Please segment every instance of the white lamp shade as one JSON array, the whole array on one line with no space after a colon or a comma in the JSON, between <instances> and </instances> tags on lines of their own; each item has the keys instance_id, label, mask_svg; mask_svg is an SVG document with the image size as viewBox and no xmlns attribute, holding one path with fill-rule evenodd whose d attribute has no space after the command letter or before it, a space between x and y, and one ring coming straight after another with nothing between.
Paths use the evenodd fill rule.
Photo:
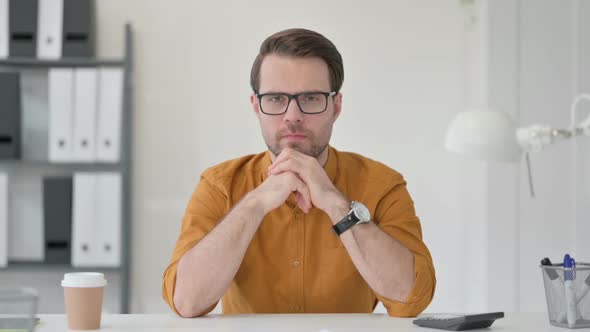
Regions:
<instances>
[{"instance_id":1,"label":"white lamp shade","mask_svg":"<svg viewBox=\"0 0 590 332\"><path fill-rule=\"evenodd\" d=\"M511 117L507 113L491 110L472 110L460 113L454 118L449 127L446 134L445 146L449 151L467 155L471 157L488 161L493 161L516 162L520 160L521 154L521 149L517 139L516 132L517 127Z\"/></svg>"}]
</instances>

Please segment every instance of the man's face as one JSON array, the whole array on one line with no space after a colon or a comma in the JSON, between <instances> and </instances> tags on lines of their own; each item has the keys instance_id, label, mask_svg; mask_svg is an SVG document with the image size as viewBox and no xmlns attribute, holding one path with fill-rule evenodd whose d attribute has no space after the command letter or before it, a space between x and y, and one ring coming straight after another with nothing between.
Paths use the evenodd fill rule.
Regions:
<instances>
[{"instance_id":1,"label":"man's face","mask_svg":"<svg viewBox=\"0 0 590 332\"><path fill-rule=\"evenodd\" d=\"M251 96L251 102L254 110L258 117L266 145L276 158L286 146L305 154L317 158L323 153L329 143L333 125L340 113L342 97L340 93L334 97L328 97L327 108L325 112L314 114L306 114L301 112L295 99L292 99L285 113L280 115L268 115L261 112L258 99L255 94ZM260 88L259 94L271 93L279 93L296 94L304 92L331 92L330 87L328 65L320 58L286 57L272 54L265 57L260 68Z\"/></svg>"}]
</instances>

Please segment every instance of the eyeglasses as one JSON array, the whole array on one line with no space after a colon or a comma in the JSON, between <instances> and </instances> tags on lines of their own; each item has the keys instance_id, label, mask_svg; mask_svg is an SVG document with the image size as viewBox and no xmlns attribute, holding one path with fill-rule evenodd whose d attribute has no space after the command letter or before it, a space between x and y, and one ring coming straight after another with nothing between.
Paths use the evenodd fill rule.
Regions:
<instances>
[{"instance_id":1,"label":"eyeglasses","mask_svg":"<svg viewBox=\"0 0 590 332\"><path fill-rule=\"evenodd\" d=\"M328 97L336 95L335 91L330 92L305 92L293 95L284 93L275 93L255 94L258 98L261 111L265 114L270 115L280 115L286 113L287 110L292 99L295 99L298 106L301 112L307 114L317 114L326 111L328 102Z\"/></svg>"}]
</instances>

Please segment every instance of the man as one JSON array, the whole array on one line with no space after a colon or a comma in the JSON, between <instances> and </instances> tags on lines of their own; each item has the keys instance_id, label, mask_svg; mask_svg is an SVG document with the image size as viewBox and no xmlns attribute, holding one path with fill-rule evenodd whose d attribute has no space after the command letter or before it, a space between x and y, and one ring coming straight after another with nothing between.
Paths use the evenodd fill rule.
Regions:
<instances>
[{"instance_id":1,"label":"man","mask_svg":"<svg viewBox=\"0 0 590 332\"><path fill-rule=\"evenodd\" d=\"M276 33L264 41L251 70L252 108L259 121L268 151L228 161L206 170L189 202L171 262L163 275L163 296L173 310L182 317L196 317L209 313L223 296L223 313L301 313L372 312L378 301L382 301L390 316L416 316L429 304L433 296L436 282L431 255L422 240L421 227L402 176L386 166L357 154L340 152L329 145L333 125L341 113L343 72L341 55L330 41L318 33L302 29L291 29Z\"/></svg>"}]
</instances>

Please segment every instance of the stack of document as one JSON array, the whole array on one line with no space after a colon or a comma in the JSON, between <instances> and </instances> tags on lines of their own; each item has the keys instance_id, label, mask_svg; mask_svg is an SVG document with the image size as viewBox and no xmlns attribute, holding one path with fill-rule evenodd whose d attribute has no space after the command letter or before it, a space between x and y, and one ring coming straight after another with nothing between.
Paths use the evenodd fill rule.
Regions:
<instances>
[{"instance_id":1,"label":"stack of document","mask_svg":"<svg viewBox=\"0 0 590 332\"><path fill-rule=\"evenodd\" d=\"M57 163L91 163L95 162L106 163L116 163L120 161L124 72L122 68L103 67L105 68L51 68L48 72L32 71L22 71L22 135L22 158L28 160L46 160Z\"/></svg>"},{"instance_id":2,"label":"stack of document","mask_svg":"<svg viewBox=\"0 0 590 332\"><path fill-rule=\"evenodd\" d=\"M72 177L60 175L47 176L28 172L11 171L7 174L0 172L0 267L11 261L24 262L41 262L63 264L71 264L78 267L120 267L122 258L123 185L121 173L116 172L84 172L74 173ZM10 180L10 190L7 188Z\"/></svg>"},{"instance_id":3,"label":"stack of document","mask_svg":"<svg viewBox=\"0 0 590 332\"><path fill-rule=\"evenodd\" d=\"M42 204L43 196L42 184L40 180L44 171L35 167L24 167L18 166L11 169L7 172L9 188L8 191L8 228L9 232L8 243L8 261L27 262L39 262L44 260L43 235L43 217Z\"/></svg>"},{"instance_id":4,"label":"stack of document","mask_svg":"<svg viewBox=\"0 0 590 332\"><path fill-rule=\"evenodd\" d=\"M122 189L121 177L119 173L76 173L74 177L72 243L72 265L79 267L94 267L98 266L117 267L121 265L121 251Z\"/></svg>"},{"instance_id":5,"label":"stack of document","mask_svg":"<svg viewBox=\"0 0 590 332\"><path fill-rule=\"evenodd\" d=\"M64 57L94 57L94 29L93 24L94 8L92 0L0 0L0 58L13 57L36 57L42 59L58 59Z\"/></svg>"},{"instance_id":6,"label":"stack of document","mask_svg":"<svg viewBox=\"0 0 590 332\"><path fill-rule=\"evenodd\" d=\"M50 69L49 76L49 112L50 116L49 129L49 160L56 162L117 162L120 157L120 147L122 107L123 70L119 68L102 68L98 70L89 68L69 69Z\"/></svg>"}]
</instances>

